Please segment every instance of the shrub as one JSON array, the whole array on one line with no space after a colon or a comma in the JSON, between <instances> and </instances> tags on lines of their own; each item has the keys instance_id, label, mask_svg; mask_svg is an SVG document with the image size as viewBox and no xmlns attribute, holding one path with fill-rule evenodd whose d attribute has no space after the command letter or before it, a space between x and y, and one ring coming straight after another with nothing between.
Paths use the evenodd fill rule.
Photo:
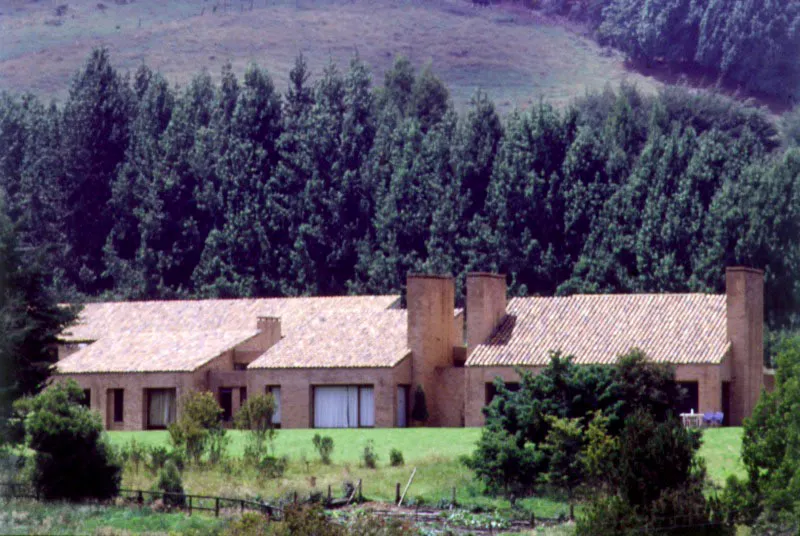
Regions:
<instances>
[{"instance_id":1,"label":"shrub","mask_svg":"<svg viewBox=\"0 0 800 536\"><path fill-rule=\"evenodd\" d=\"M220 426L209 429L208 434L208 441L209 463L216 464L224 459L230 439L225 428Z\"/></svg>"},{"instance_id":2,"label":"shrub","mask_svg":"<svg viewBox=\"0 0 800 536\"><path fill-rule=\"evenodd\" d=\"M390 465L393 467L404 466L404 458L402 453L400 450L393 448L390 452Z\"/></svg>"},{"instance_id":3,"label":"shrub","mask_svg":"<svg viewBox=\"0 0 800 536\"><path fill-rule=\"evenodd\" d=\"M368 440L364 448L362 455L362 461L365 467L375 469L377 465L378 456L375 450L374 444L374 440Z\"/></svg>"},{"instance_id":4,"label":"shrub","mask_svg":"<svg viewBox=\"0 0 800 536\"><path fill-rule=\"evenodd\" d=\"M279 478L283 476L288 466L288 457L284 456L283 457L265 456L258 465L258 468L262 475L268 478Z\"/></svg>"},{"instance_id":5,"label":"shrub","mask_svg":"<svg viewBox=\"0 0 800 536\"><path fill-rule=\"evenodd\" d=\"M127 456L127 461L133 466L134 473L138 474L140 465L145 461L147 452L145 447L137 442L135 438L126 446Z\"/></svg>"},{"instance_id":6,"label":"shrub","mask_svg":"<svg viewBox=\"0 0 800 536\"><path fill-rule=\"evenodd\" d=\"M168 506L183 506L186 500L180 472L175 463L171 460L167 460L163 468L159 472L156 488L160 491L165 493L163 500L164 504Z\"/></svg>"},{"instance_id":7,"label":"shrub","mask_svg":"<svg viewBox=\"0 0 800 536\"><path fill-rule=\"evenodd\" d=\"M196 463L200 462L202 455L211 447L213 461L218 461L222 456L225 446L225 431L221 422L222 410L211 392L190 391L181 398L181 416L177 421L169 426L170 437L173 445L177 448L184 450L187 456Z\"/></svg>"},{"instance_id":8,"label":"shrub","mask_svg":"<svg viewBox=\"0 0 800 536\"><path fill-rule=\"evenodd\" d=\"M328 465L331 463L331 455L334 448L334 444L333 439L329 436L321 436L317 433L312 439L312 443L319 454L323 464Z\"/></svg>"},{"instance_id":9,"label":"shrub","mask_svg":"<svg viewBox=\"0 0 800 536\"><path fill-rule=\"evenodd\" d=\"M270 526L269 519L262 515L254 512L245 512L240 519L234 520L229 524L225 531L225 536L259 536L269 534L269 530Z\"/></svg>"},{"instance_id":10,"label":"shrub","mask_svg":"<svg viewBox=\"0 0 800 536\"><path fill-rule=\"evenodd\" d=\"M167 447L159 445L155 445L145 449L147 458L147 467L150 472L154 474L158 473L165 465L170 456L170 452Z\"/></svg>"},{"instance_id":11,"label":"shrub","mask_svg":"<svg viewBox=\"0 0 800 536\"><path fill-rule=\"evenodd\" d=\"M81 404L84 392L73 380L62 383L56 383L34 397L17 402L16 408L23 413L27 447L33 451L33 456L29 459L32 484L46 499L80 500L85 498L108 499L115 496L119 490L121 467L113 451L106 442L100 417Z\"/></svg>"},{"instance_id":12,"label":"shrub","mask_svg":"<svg viewBox=\"0 0 800 536\"><path fill-rule=\"evenodd\" d=\"M421 385L417 385L414 395L413 409L412 410L411 416L414 421L422 422L423 423L427 421L429 417L426 400L426 396Z\"/></svg>"},{"instance_id":13,"label":"shrub","mask_svg":"<svg viewBox=\"0 0 800 536\"><path fill-rule=\"evenodd\" d=\"M644 521L637 515L635 509L627 502L616 496L598 498L585 507L583 515L577 519L575 527L575 536L617 536L632 533L640 529Z\"/></svg>"},{"instance_id":14,"label":"shrub","mask_svg":"<svg viewBox=\"0 0 800 536\"><path fill-rule=\"evenodd\" d=\"M258 463L271 449L277 431L272 421L275 409L275 401L270 393L249 398L242 406L235 416L235 424L237 428L247 431L247 442L244 448L244 459L252 463Z\"/></svg>"}]
</instances>

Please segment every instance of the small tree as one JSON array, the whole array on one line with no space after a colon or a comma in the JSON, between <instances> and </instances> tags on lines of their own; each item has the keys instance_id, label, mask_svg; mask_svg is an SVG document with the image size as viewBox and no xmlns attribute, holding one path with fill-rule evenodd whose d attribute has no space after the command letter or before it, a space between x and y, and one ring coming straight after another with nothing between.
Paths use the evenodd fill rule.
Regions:
<instances>
[{"instance_id":1,"label":"small tree","mask_svg":"<svg viewBox=\"0 0 800 536\"><path fill-rule=\"evenodd\" d=\"M15 406L17 411L25 415L24 420L27 447L34 452L30 462L33 486L47 499L77 500L86 498L107 499L115 496L119 491L121 467L104 437L102 424L99 416L82 405L83 391L78 384L71 380L64 383L57 383L35 396L18 400Z\"/></svg>"},{"instance_id":2,"label":"small tree","mask_svg":"<svg viewBox=\"0 0 800 536\"><path fill-rule=\"evenodd\" d=\"M426 396L421 385L417 385L414 395L414 401L411 416L413 420L424 423L428 420L429 416L426 400Z\"/></svg>"},{"instance_id":3,"label":"small tree","mask_svg":"<svg viewBox=\"0 0 800 536\"><path fill-rule=\"evenodd\" d=\"M224 451L226 438L225 431L221 421L223 411L214 397L210 392L191 391L181 398L181 414L179 419L169 426L170 437L174 446L184 450L187 456L192 459L195 463L199 463L204 453L210 449L213 458L219 459Z\"/></svg>"},{"instance_id":4,"label":"small tree","mask_svg":"<svg viewBox=\"0 0 800 536\"><path fill-rule=\"evenodd\" d=\"M156 485L157 489L164 493L163 499L164 505L183 506L185 502L185 495L180 472L176 464L171 460L167 460L159 473L158 481Z\"/></svg>"},{"instance_id":5,"label":"small tree","mask_svg":"<svg viewBox=\"0 0 800 536\"><path fill-rule=\"evenodd\" d=\"M570 519L574 519L574 505L575 493L583 481L585 474L585 468L583 452L584 431L579 419L573 419L549 417L550 430L542 447L549 455L549 464L548 471L543 476L543 480L549 485L566 493L570 509Z\"/></svg>"},{"instance_id":6,"label":"small tree","mask_svg":"<svg viewBox=\"0 0 800 536\"><path fill-rule=\"evenodd\" d=\"M260 461L270 450L277 432L273 423L273 417L275 409L275 401L270 393L249 398L241 407L235 417L235 423L237 428L247 431L247 443L244 450L245 458L254 463Z\"/></svg>"},{"instance_id":7,"label":"small tree","mask_svg":"<svg viewBox=\"0 0 800 536\"><path fill-rule=\"evenodd\" d=\"M320 456L323 464L328 465L331 463L331 454L334 447L334 443L332 438L328 436L321 436L317 433L312 439L313 444Z\"/></svg>"}]
</instances>

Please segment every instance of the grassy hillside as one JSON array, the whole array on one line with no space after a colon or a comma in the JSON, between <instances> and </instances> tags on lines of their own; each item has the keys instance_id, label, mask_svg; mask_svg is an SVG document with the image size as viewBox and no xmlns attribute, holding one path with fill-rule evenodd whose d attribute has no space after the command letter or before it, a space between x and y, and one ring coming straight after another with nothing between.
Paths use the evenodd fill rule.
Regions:
<instances>
[{"instance_id":1,"label":"grassy hillside","mask_svg":"<svg viewBox=\"0 0 800 536\"><path fill-rule=\"evenodd\" d=\"M487 91L503 111L537 102L541 97L561 104L589 89L595 89L627 79L648 90L657 84L654 80L626 70L619 55L603 50L590 40L529 13L510 7L477 8L465 0L419 1L362 0L342 1L318 0L252 0L229 0L225 8L220 0L52 0L10 0L0 4L0 89L27 91L63 98L70 78L93 46L107 46L119 67L131 71L143 62L164 72L172 82L185 84L192 74L205 67L217 76L224 62L230 61L238 73L252 60L269 69L280 88L285 87L289 70L296 55L302 51L317 74L331 60L343 65L357 52L380 78L396 55L405 55L419 66L430 63L451 89L456 105L464 105L479 87Z\"/></svg>"},{"instance_id":2,"label":"grassy hillside","mask_svg":"<svg viewBox=\"0 0 800 536\"><path fill-rule=\"evenodd\" d=\"M366 497L383 501L393 501L397 481L405 484L414 466L418 470L409 493L409 498L421 498L430 504L451 496L452 488L456 486L458 501L463 504L507 507L507 501L493 500L482 495L481 486L474 481L473 474L460 463L459 457L473 451L481 429L471 428L452 428L446 429L416 428L409 429L331 430L284 430L279 432L275 450L278 456L289 455L290 465L286 474L282 479L264 480L235 464L221 470L190 470L184 477L187 489L196 494L216 494L235 497L260 495L270 497L289 492L308 493L312 488L326 492L328 484L338 493L343 482L362 480ZM739 453L741 442L741 427L706 430L701 454L706 460L711 478L721 485L729 474L743 474ZM137 442L149 445L169 445L168 433L157 432L110 432L113 444L122 445L135 438ZM331 435L335 445L330 466L322 466L310 440L315 433ZM546 499L525 499L525 504L544 516L555 516L565 511L566 505ZM126 470L123 483L125 487L148 488L155 478L143 468L137 475ZM379 457L377 471L360 467L360 456L368 440L373 440ZM229 452L234 456L239 456L243 448L244 433L232 431ZM405 467L389 467L389 450L396 447L404 454Z\"/></svg>"}]
</instances>

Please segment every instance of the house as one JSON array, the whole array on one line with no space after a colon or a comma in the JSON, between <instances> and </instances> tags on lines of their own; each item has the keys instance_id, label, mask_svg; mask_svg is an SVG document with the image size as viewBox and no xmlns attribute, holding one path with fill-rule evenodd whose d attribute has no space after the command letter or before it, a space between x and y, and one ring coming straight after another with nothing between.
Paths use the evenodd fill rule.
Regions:
<instances>
[{"instance_id":1,"label":"house","mask_svg":"<svg viewBox=\"0 0 800 536\"><path fill-rule=\"evenodd\" d=\"M87 403L103 415L108 429L161 429L177 418L180 396L191 389L215 392L228 422L249 393L271 392L278 403L274 423L284 428L331 427L407 427L413 387L423 386L432 426L482 426L482 410L494 394L493 380L499 376L513 388L519 383L519 369L537 372L547 365L551 349L574 355L577 363L607 364L634 347L643 350L650 359L674 365L677 377L689 394L684 410L698 412L723 411L729 424L740 424L752 411L766 379L763 367L763 272L747 268L729 268L726 274L726 294L645 294L507 298L505 276L476 272L467 276L466 311L455 308L454 280L448 276L409 274L405 308L400 308L400 296L384 296L167 301L87 304L78 323L62 336L55 379L74 378L87 392Z\"/></svg>"}]
</instances>

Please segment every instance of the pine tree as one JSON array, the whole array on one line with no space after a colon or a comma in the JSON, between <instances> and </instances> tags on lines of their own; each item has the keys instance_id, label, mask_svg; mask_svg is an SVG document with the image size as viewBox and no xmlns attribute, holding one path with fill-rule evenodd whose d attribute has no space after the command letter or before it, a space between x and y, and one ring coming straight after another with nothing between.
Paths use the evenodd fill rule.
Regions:
<instances>
[{"instance_id":1,"label":"pine tree","mask_svg":"<svg viewBox=\"0 0 800 536\"><path fill-rule=\"evenodd\" d=\"M106 283L102 280L103 266L102 249L113 218L107 206L111 195L111 182L124 158L128 142L133 98L126 82L111 65L107 50L95 49L84 67L73 79L68 98L64 106L61 151L64 168L60 186L65 198L64 214L60 217L64 223L69 253L64 259L68 261L67 276L81 291L92 293L105 289Z\"/></svg>"}]
</instances>

